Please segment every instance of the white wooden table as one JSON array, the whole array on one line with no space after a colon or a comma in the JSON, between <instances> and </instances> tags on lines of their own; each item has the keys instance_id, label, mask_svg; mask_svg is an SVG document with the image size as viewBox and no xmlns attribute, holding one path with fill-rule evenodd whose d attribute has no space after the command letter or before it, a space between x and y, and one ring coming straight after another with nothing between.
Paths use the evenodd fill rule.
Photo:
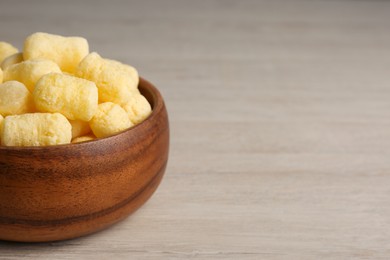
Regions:
<instances>
[{"instance_id":1,"label":"white wooden table","mask_svg":"<svg viewBox=\"0 0 390 260\"><path fill-rule=\"evenodd\" d=\"M82 238L60 242L36 244L0 242L0 259L288 259L390 259L390 1L321 0L251 1L218 0L204 1L177 0L161 1L58 1L0 0L0 40L9 41L21 47L24 38L35 31L84 36L89 40L91 49L104 56L132 64L162 91L169 110L171 129L171 147L169 164L162 184L148 203L124 221L104 231Z\"/></svg>"}]
</instances>

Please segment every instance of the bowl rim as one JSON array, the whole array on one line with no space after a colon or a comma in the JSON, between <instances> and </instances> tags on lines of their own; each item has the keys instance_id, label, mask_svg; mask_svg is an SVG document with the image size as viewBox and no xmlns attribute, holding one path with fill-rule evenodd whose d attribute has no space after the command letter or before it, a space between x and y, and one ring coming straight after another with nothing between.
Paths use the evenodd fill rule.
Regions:
<instances>
[{"instance_id":1,"label":"bowl rim","mask_svg":"<svg viewBox=\"0 0 390 260\"><path fill-rule=\"evenodd\" d=\"M165 106L164 101L162 96L158 89L151 83L142 77L140 75L139 79L139 83L138 87L141 93L146 97L152 108L152 111L150 115L141 122L133 126L108 137L100 138L96 138L96 139L78 143L71 143L54 145L44 146L4 146L0 145L0 152L13 151L29 151L40 150L38 151L46 150L65 149L63 148L79 147L87 145L94 144L107 141L128 132L132 132L136 129L141 127L146 124L154 120L157 115L161 109Z\"/></svg>"}]
</instances>

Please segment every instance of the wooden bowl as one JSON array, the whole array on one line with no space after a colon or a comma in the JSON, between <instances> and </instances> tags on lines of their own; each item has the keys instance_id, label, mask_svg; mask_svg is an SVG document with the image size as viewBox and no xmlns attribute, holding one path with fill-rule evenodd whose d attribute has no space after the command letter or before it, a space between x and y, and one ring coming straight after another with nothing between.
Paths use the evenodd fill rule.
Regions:
<instances>
[{"instance_id":1,"label":"wooden bowl","mask_svg":"<svg viewBox=\"0 0 390 260\"><path fill-rule=\"evenodd\" d=\"M147 201L156 189L162 178L167 164L169 145L169 127L167 113L162 96L154 86L145 80L141 79L139 89L152 105L153 112L145 121L116 135L110 137L82 143L40 147L0 147L0 239L5 240L29 242L37 242L61 240L78 237L101 230L123 219Z\"/></svg>"}]
</instances>

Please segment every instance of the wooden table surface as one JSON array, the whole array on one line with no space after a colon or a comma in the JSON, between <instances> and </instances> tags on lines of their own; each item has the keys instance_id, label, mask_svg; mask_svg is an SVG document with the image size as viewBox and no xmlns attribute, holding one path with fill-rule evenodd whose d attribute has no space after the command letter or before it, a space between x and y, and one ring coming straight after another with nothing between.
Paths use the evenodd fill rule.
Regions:
<instances>
[{"instance_id":1,"label":"wooden table surface","mask_svg":"<svg viewBox=\"0 0 390 260\"><path fill-rule=\"evenodd\" d=\"M89 40L90 48L104 56L131 64L139 69L140 74L155 84L162 92L170 114L171 144L169 164L161 186L148 203L124 221L102 232L69 241L36 244L0 242L0 259L36 259L390 259L390 1L335 0L245 1L226 0L194 1L187 0L149 1L58 1L0 0L0 40L11 42L21 48L24 37L36 31L83 36Z\"/></svg>"}]
</instances>

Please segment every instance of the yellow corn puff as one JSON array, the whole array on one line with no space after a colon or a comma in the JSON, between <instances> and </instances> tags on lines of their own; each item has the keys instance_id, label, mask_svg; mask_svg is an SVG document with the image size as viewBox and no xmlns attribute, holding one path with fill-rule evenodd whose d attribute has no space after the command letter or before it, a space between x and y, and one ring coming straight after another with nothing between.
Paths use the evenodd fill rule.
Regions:
<instances>
[{"instance_id":1,"label":"yellow corn puff","mask_svg":"<svg viewBox=\"0 0 390 260\"><path fill-rule=\"evenodd\" d=\"M1 136L1 144L7 146L30 146L53 145L70 143L71 139L71 126L68 120L60 113L31 113L29 114L11 116L7 116L3 121Z\"/></svg>"},{"instance_id":2,"label":"yellow corn puff","mask_svg":"<svg viewBox=\"0 0 390 260\"><path fill-rule=\"evenodd\" d=\"M1 69L5 70L8 67L15 64L19 63L23 61L23 54L21 53L16 53L7 57L2 61L1 65Z\"/></svg>"},{"instance_id":3,"label":"yellow corn puff","mask_svg":"<svg viewBox=\"0 0 390 260\"><path fill-rule=\"evenodd\" d=\"M57 112L61 113L71 120L79 120L88 121L96 114L98 103L98 91L94 82L72 76L56 73L51 73L43 76L36 84L33 94L34 101L37 109L42 112Z\"/></svg>"},{"instance_id":4,"label":"yellow corn puff","mask_svg":"<svg viewBox=\"0 0 390 260\"><path fill-rule=\"evenodd\" d=\"M150 115L151 111L151 107L149 103L145 97L140 94L136 94L131 97L131 99L127 103L122 106L127 113L131 122L134 124L137 124L141 122Z\"/></svg>"},{"instance_id":5,"label":"yellow corn puff","mask_svg":"<svg viewBox=\"0 0 390 260\"><path fill-rule=\"evenodd\" d=\"M57 35L39 32L33 34L26 38L24 45L23 55L25 60L38 58L47 59L51 60L58 64L62 71L73 73L79 63L89 52L89 48L88 43L86 39L81 37L65 37Z\"/></svg>"},{"instance_id":6,"label":"yellow corn puff","mask_svg":"<svg viewBox=\"0 0 390 260\"><path fill-rule=\"evenodd\" d=\"M135 68L131 66L120 62L115 60L109 59L104 59L107 65L111 67L121 71L124 73L126 73L132 78L133 82L132 88L137 88L139 83L139 77L138 72Z\"/></svg>"},{"instance_id":7,"label":"yellow corn puff","mask_svg":"<svg viewBox=\"0 0 390 260\"><path fill-rule=\"evenodd\" d=\"M6 42L0 42L0 63L7 57L18 52L18 49L10 44Z\"/></svg>"},{"instance_id":8,"label":"yellow corn puff","mask_svg":"<svg viewBox=\"0 0 390 260\"><path fill-rule=\"evenodd\" d=\"M98 109L96 113L89 123L92 130L95 136L99 138L101 137L105 137L113 135L130 127L133 125L129 119L127 114L125 110L118 105L111 102L106 102L98 105Z\"/></svg>"},{"instance_id":9,"label":"yellow corn puff","mask_svg":"<svg viewBox=\"0 0 390 260\"><path fill-rule=\"evenodd\" d=\"M139 80L138 73L133 67L112 60L104 59L97 53L93 52L86 56L80 63L75 73L79 77L90 80L96 83L99 91L99 102L112 102L118 104L123 104L130 100L131 96L135 93L139 93L138 88L137 90Z\"/></svg>"},{"instance_id":10,"label":"yellow corn puff","mask_svg":"<svg viewBox=\"0 0 390 260\"><path fill-rule=\"evenodd\" d=\"M31 94L28 90L22 83L15 81L8 81L0 84L0 114L4 116L20 114L27 113L35 111L34 106L33 99Z\"/></svg>"},{"instance_id":11,"label":"yellow corn puff","mask_svg":"<svg viewBox=\"0 0 390 260\"><path fill-rule=\"evenodd\" d=\"M0 69L0 83L4 82L3 81L3 72L1 68Z\"/></svg>"},{"instance_id":12,"label":"yellow corn puff","mask_svg":"<svg viewBox=\"0 0 390 260\"><path fill-rule=\"evenodd\" d=\"M36 59L31 60L27 60L20 63L15 64L8 67L4 70L4 82L14 80L21 82L28 88L30 92L33 92L36 83L42 76L51 72L56 72L60 73L61 71L57 64L50 60Z\"/></svg>"},{"instance_id":13,"label":"yellow corn puff","mask_svg":"<svg viewBox=\"0 0 390 260\"><path fill-rule=\"evenodd\" d=\"M77 137L83 136L91 132L91 129L88 122L83 121L79 120L69 120L72 126L72 139L76 138Z\"/></svg>"},{"instance_id":14,"label":"yellow corn puff","mask_svg":"<svg viewBox=\"0 0 390 260\"><path fill-rule=\"evenodd\" d=\"M72 141L72 143L77 143L89 141L96 139L96 137L95 136L91 134L92 135L87 135L74 138Z\"/></svg>"}]
</instances>

